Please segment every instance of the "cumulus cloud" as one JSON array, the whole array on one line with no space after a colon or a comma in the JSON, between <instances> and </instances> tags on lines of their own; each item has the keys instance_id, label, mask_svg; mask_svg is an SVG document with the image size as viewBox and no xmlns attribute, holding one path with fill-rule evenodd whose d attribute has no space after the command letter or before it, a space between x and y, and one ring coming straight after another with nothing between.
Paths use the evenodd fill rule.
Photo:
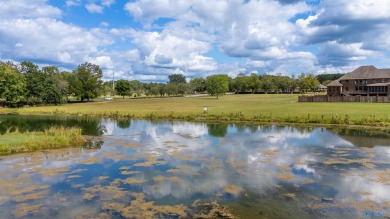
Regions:
<instances>
[{"instance_id":1,"label":"cumulus cloud","mask_svg":"<svg viewBox=\"0 0 390 219\"><path fill-rule=\"evenodd\" d=\"M34 58L36 60L46 60L53 63L74 64L78 64L87 60L90 54L98 52L98 46L107 45L111 43L110 39L97 37L99 30L95 30L95 33L86 31L81 28L58 21L54 19L46 18L39 18L36 19L0 20L0 37L2 40L0 46L3 55L17 60ZM14 45L18 45L15 49Z\"/></svg>"},{"instance_id":2,"label":"cumulus cloud","mask_svg":"<svg viewBox=\"0 0 390 219\"><path fill-rule=\"evenodd\" d=\"M91 4L86 4L85 7L88 11L88 12L93 13L103 13L104 11L104 7L96 4L94 3L89 3Z\"/></svg>"},{"instance_id":3,"label":"cumulus cloud","mask_svg":"<svg viewBox=\"0 0 390 219\"><path fill-rule=\"evenodd\" d=\"M2 0L0 7L0 19L23 18L30 18L47 17L56 18L60 17L62 13L60 9L46 4L47 0L36 0L32 1L26 0Z\"/></svg>"},{"instance_id":4,"label":"cumulus cloud","mask_svg":"<svg viewBox=\"0 0 390 219\"><path fill-rule=\"evenodd\" d=\"M365 60L367 56L374 54L372 51L365 50L361 48L363 43L344 44L340 44L335 41L330 41L320 46L319 53L319 60L320 64L326 65L330 64L337 67L347 65L353 62Z\"/></svg>"},{"instance_id":5,"label":"cumulus cloud","mask_svg":"<svg viewBox=\"0 0 390 219\"><path fill-rule=\"evenodd\" d=\"M232 1L187 1L181 0L177 1L167 0L162 1L150 0L140 0L127 3L125 9L137 20L144 24L146 28L153 27L153 24L159 24L159 18L169 18L173 20L164 26L164 33L168 33L170 37L174 38L174 46L170 48L163 46L166 53L176 53L196 54L195 58L177 58L184 56L170 56L173 61L164 67L176 67L183 68L183 64L189 65L188 69L211 71L220 70L218 64L210 57L203 55L211 49L211 45L215 45L228 56L264 61L289 59L295 55L299 55L294 60L305 59L306 68L311 68L316 61L314 56L308 52L302 53L289 51L289 46L295 44L294 25L288 20L297 14L310 10L307 5L298 1L282 2L265 0L259 1L248 1L244 2L236 0ZM157 66L156 51L157 45L149 41L158 33L149 32L146 37L142 37L142 42L135 41L145 57L145 63L149 66L153 65ZM191 46L199 43L206 45L204 52L197 46ZM199 64L191 65L200 61L206 65ZM181 51L171 50L174 48L180 48ZM178 42L183 42L181 46L177 47ZM167 45L165 40L161 45ZM150 49L144 47L145 43Z\"/></svg>"},{"instance_id":6,"label":"cumulus cloud","mask_svg":"<svg viewBox=\"0 0 390 219\"><path fill-rule=\"evenodd\" d=\"M81 5L81 0L66 0L66 6L68 7L77 6Z\"/></svg>"},{"instance_id":7,"label":"cumulus cloud","mask_svg":"<svg viewBox=\"0 0 390 219\"><path fill-rule=\"evenodd\" d=\"M390 8L389 0L382 1L368 0L358 0L354 1L341 0L337 1L322 1L320 8L315 15L311 16L306 19L300 19L295 23L301 35L301 39L303 43L320 45L319 57L319 61L321 65L341 66L345 66L357 61L365 60L376 51L387 51L390 44L390 40L388 36L390 33L390 15L388 12Z\"/></svg>"},{"instance_id":8,"label":"cumulus cloud","mask_svg":"<svg viewBox=\"0 0 390 219\"><path fill-rule=\"evenodd\" d=\"M390 5L388 1L362 0L351 1L343 0L336 1L300 0L259 0L253 1L231 0L210 1L202 0L132 0L119 7L115 0L66 0L64 7L84 7L91 13L104 13L108 16L123 10L122 18L128 18L130 23L125 22L120 26L110 18L94 21L96 28L86 27L77 22L67 23L63 17L70 16L59 8L52 6L48 0L4 0L0 6L0 50L1 58L16 60L26 59L63 65L77 65L85 61L93 61L102 65L110 74L114 72L120 77L128 79L166 81L169 74L180 73L190 77L205 77L209 75L222 72L234 77L239 73L247 74L253 71L265 73L330 72L343 72L361 64L375 64L375 58L385 66L390 44L390 17L389 13ZM122 28L130 25L134 28Z\"/></svg>"}]
</instances>

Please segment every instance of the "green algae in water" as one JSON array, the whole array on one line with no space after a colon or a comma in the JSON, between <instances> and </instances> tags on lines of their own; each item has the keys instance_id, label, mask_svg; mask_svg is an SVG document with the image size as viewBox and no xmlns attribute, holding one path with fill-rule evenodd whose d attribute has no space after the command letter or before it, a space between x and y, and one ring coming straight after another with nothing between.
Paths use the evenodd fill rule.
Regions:
<instances>
[{"instance_id":1,"label":"green algae in water","mask_svg":"<svg viewBox=\"0 0 390 219\"><path fill-rule=\"evenodd\" d=\"M103 141L101 148L89 149L71 149L30 153L3 157L0 161L0 183L3 187L0 191L0 218L119 218L123 217L146 218L324 218L362 218L365 211L386 211L390 205L390 194L388 146L378 146L371 148L360 148L341 137L324 129L309 129L279 126L258 126L256 130L228 125L228 130L223 139L210 136L207 131L207 125L190 123L163 123L150 123L146 121L132 121L131 126L125 129L116 126L116 121L102 120L101 126L107 126L106 135L98 138Z\"/></svg>"}]
</instances>

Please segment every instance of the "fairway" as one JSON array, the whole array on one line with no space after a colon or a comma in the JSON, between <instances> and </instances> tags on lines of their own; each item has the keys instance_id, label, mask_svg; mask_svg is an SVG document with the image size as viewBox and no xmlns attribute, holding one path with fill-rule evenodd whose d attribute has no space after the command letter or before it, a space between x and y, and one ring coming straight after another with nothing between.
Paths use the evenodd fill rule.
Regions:
<instances>
[{"instance_id":1,"label":"fairway","mask_svg":"<svg viewBox=\"0 0 390 219\"><path fill-rule=\"evenodd\" d=\"M208 115L223 115L232 117L239 115L242 120L252 120L284 122L311 123L341 123L361 125L368 123L377 123L382 126L388 125L390 117L390 104L386 103L306 103L297 102L298 95L292 94L268 94L264 95L254 94L248 94L244 95L227 95L223 96L218 99L209 96L195 97L160 98L138 99L117 99L109 101L68 104L57 106L49 106L29 107L17 109L1 109L0 112L6 113L11 111L23 114L65 114L98 115L130 115L135 118L143 118L147 117L151 114L164 118L171 117L184 117L190 115L203 115L203 108L208 107ZM334 122L335 118L342 122Z\"/></svg>"}]
</instances>

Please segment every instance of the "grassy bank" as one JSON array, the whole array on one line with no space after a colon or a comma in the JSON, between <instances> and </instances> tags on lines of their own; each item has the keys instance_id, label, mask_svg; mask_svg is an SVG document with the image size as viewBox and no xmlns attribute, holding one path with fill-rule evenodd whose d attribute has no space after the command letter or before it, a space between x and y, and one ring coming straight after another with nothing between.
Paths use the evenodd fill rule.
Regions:
<instances>
[{"instance_id":1,"label":"grassy bank","mask_svg":"<svg viewBox=\"0 0 390 219\"><path fill-rule=\"evenodd\" d=\"M73 128L53 127L48 129L43 132L28 132L22 133L17 130L12 132L9 131L3 135L0 135L1 139L0 146L0 155L5 155L15 153L26 152L30 152L38 150L50 149L67 147L72 146L80 146L84 143L84 139L81 133L81 128Z\"/></svg>"},{"instance_id":2,"label":"grassy bank","mask_svg":"<svg viewBox=\"0 0 390 219\"><path fill-rule=\"evenodd\" d=\"M346 125L362 125L386 127L390 126L390 104L386 103L301 103L297 102L298 95L284 94L260 95L249 94L247 95L226 95L217 100L216 98L207 96L203 97L165 98L143 99L117 99L113 101L107 101L86 103L70 104L58 106L45 106L15 109L0 109L0 113L39 114L59 114L88 115L111 117L121 117L155 119L176 119L194 121L251 121L258 122L291 123L339 124ZM208 113L203 113L203 107L208 107Z\"/></svg>"}]
</instances>

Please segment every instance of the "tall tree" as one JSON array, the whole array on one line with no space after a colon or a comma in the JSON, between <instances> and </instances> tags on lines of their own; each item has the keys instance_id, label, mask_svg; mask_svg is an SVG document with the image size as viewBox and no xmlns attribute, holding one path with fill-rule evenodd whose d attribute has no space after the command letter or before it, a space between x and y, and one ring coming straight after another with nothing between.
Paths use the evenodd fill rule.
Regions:
<instances>
[{"instance_id":1,"label":"tall tree","mask_svg":"<svg viewBox=\"0 0 390 219\"><path fill-rule=\"evenodd\" d=\"M218 100L219 96L224 95L229 89L229 78L228 76L223 74L218 74L220 75L214 75L207 77L206 82L207 86L207 90L210 95L215 96Z\"/></svg>"},{"instance_id":2,"label":"tall tree","mask_svg":"<svg viewBox=\"0 0 390 219\"><path fill-rule=\"evenodd\" d=\"M56 105L64 102L66 99L67 94L68 90L68 84L66 80L62 77L58 68L54 66L48 66L42 68L42 71L45 77L44 84L44 88L42 92L41 98L44 103L49 104L54 104Z\"/></svg>"},{"instance_id":3,"label":"tall tree","mask_svg":"<svg viewBox=\"0 0 390 219\"><path fill-rule=\"evenodd\" d=\"M128 80L124 80L122 79L123 80L118 80L116 83L115 89L117 93L123 97L124 100L124 96L129 95L131 91L130 88L131 90L130 86L130 82Z\"/></svg>"},{"instance_id":4,"label":"tall tree","mask_svg":"<svg viewBox=\"0 0 390 219\"><path fill-rule=\"evenodd\" d=\"M77 69L73 72L76 78L72 78L76 84L75 90L74 88L75 95L79 97L81 101L87 100L88 101L91 99L98 97L102 87L102 71L98 65L93 64L86 62L86 63L79 65Z\"/></svg>"},{"instance_id":5,"label":"tall tree","mask_svg":"<svg viewBox=\"0 0 390 219\"><path fill-rule=\"evenodd\" d=\"M180 74L173 74L168 76L169 79L169 83L178 83L176 84L182 83L186 83L186 77L184 75Z\"/></svg>"},{"instance_id":6,"label":"tall tree","mask_svg":"<svg viewBox=\"0 0 390 219\"><path fill-rule=\"evenodd\" d=\"M17 107L21 105L25 102L26 87L25 78L20 73L13 63L6 63L0 62L0 97L5 98L6 104L10 107Z\"/></svg>"},{"instance_id":7,"label":"tall tree","mask_svg":"<svg viewBox=\"0 0 390 219\"><path fill-rule=\"evenodd\" d=\"M43 93L45 89L45 83L46 77L44 73L38 68L38 66L31 62L25 61L20 63L20 72L24 75L26 83L26 90L27 88L26 98L27 104L32 105L42 102L42 99Z\"/></svg>"}]
</instances>

